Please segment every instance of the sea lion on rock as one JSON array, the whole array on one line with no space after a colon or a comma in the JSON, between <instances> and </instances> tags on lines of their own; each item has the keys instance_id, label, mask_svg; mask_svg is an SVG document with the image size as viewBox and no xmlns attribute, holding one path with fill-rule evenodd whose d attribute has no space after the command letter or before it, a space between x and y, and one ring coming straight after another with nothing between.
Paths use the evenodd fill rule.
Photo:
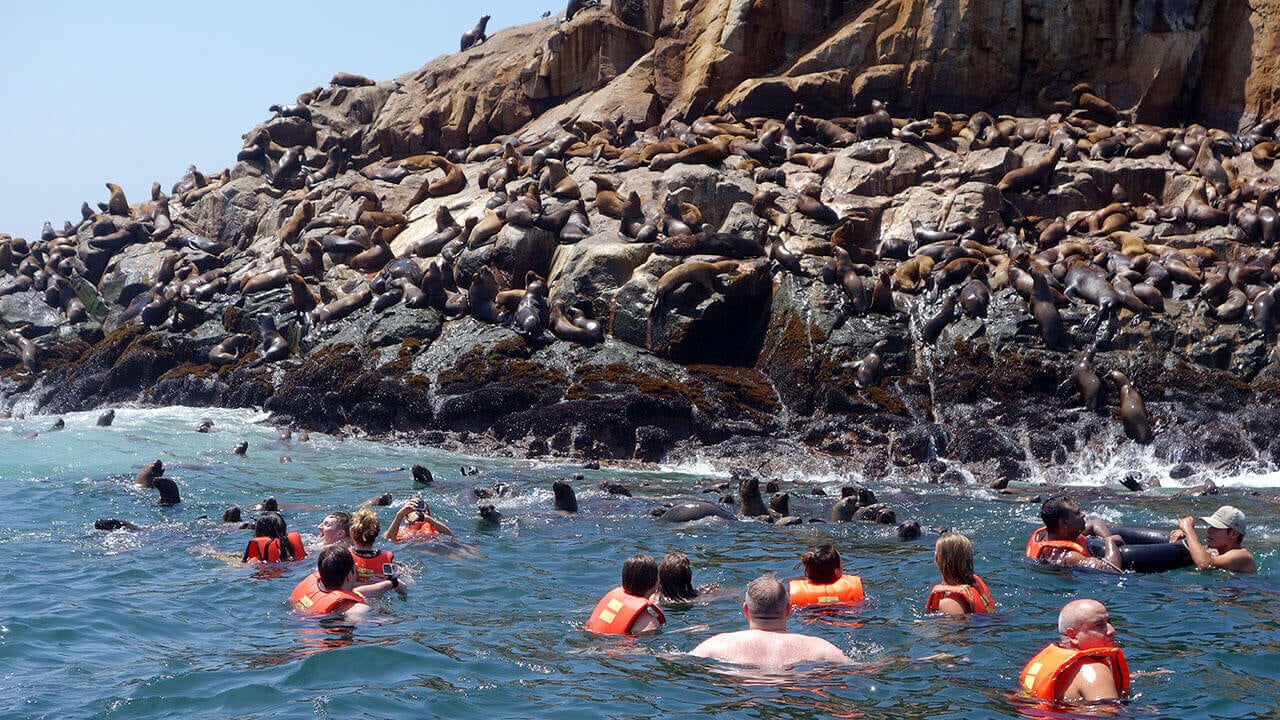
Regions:
<instances>
[{"instance_id":1,"label":"sea lion on rock","mask_svg":"<svg viewBox=\"0 0 1280 720\"><path fill-rule=\"evenodd\" d=\"M558 480L553 483L552 487L555 497L555 509L559 511L570 513L578 513L578 505L576 496L570 484L562 480Z\"/></svg>"},{"instance_id":2,"label":"sea lion on rock","mask_svg":"<svg viewBox=\"0 0 1280 720\"><path fill-rule=\"evenodd\" d=\"M1126 434L1129 438L1141 444L1146 444L1151 442L1154 436L1150 420L1146 412L1142 397L1126 376L1118 370L1112 370L1107 376L1117 385L1119 400L1119 407L1118 411Z\"/></svg>"},{"instance_id":3,"label":"sea lion on rock","mask_svg":"<svg viewBox=\"0 0 1280 720\"><path fill-rule=\"evenodd\" d=\"M289 356L289 342L277 329L274 317L267 313L261 313L258 318L262 344L262 353L259 362L264 363L276 362Z\"/></svg>"},{"instance_id":4,"label":"sea lion on rock","mask_svg":"<svg viewBox=\"0 0 1280 720\"><path fill-rule=\"evenodd\" d=\"M1030 163L1010 171L1003 176L997 183L997 188L1004 192L1020 193L1038 186L1046 193L1057 164L1063 154L1063 147L1056 143L1050 153L1039 161Z\"/></svg>"},{"instance_id":5,"label":"sea lion on rock","mask_svg":"<svg viewBox=\"0 0 1280 720\"><path fill-rule=\"evenodd\" d=\"M222 366L234 364L251 345L251 339L249 335L242 333L237 333L230 336L211 348L208 354L208 361L215 366Z\"/></svg>"},{"instance_id":6,"label":"sea lion on rock","mask_svg":"<svg viewBox=\"0 0 1280 720\"><path fill-rule=\"evenodd\" d=\"M736 520L735 516L718 504L698 499L683 499L676 502L657 517L658 522L669 523L677 523L690 522L707 518L717 518L727 520Z\"/></svg>"},{"instance_id":7,"label":"sea lion on rock","mask_svg":"<svg viewBox=\"0 0 1280 720\"><path fill-rule=\"evenodd\" d=\"M460 51L464 51L473 46L482 43L487 39L486 30L487 23L490 19L490 15L484 15L473 28L463 33L460 39Z\"/></svg>"}]
</instances>

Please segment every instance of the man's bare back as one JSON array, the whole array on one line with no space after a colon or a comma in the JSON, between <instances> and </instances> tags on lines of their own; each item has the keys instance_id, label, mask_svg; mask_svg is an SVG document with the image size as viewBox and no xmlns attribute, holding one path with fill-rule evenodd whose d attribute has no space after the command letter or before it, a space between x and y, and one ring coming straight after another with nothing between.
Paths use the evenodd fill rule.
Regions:
<instances>
[{"instance_id":1,"label":"man's bare back","mask_svg":"<svg viewBox=\"0 0 1280 720\"><path fill-rule=\"evenodd\" d=\"M807 663L847 663L851 661L838 647L823 639L803 634L749 629L748 630L724 633L709 638L691 651L692 655L722 660L731 663L764 667L787 667Z\"/></svg>"}]
</instances>

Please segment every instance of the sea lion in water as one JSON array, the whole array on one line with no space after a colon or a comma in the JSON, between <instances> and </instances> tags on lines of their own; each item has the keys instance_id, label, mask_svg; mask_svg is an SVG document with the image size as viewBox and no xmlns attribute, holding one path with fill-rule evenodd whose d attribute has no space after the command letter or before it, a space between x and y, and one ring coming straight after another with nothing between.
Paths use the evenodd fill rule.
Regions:
<instances>
[{"instance_id":1,"label":"sea lion in water","mask_svg":"<svg viewBox=\"0 0 1280 720\"><path fill-rule=\"evenodd\" d=\"M562 480L558 480L553 483L552 489L555 495L555 509L561 511L571 513L578 513L578 508L577 499L572 487L566 482Z\"/></svg>"},{"instance_id":2,"label":"sea lion in water","mask_svg":"<svg viewBox=\"0 0 1280 720\"><path fill-rule=\"evenodd\" d=\"M142 488L150 488L154 486L154 481L163 475L164 469L163 463L160 459L156 459L151 463L143 467L135 476L134 481L134 486Z\"/></svg>"},{"instance_id":3,"label":"sea lion in water","mask_svg":"<svg viewBox=\"0 0 1280 720\"><path fill-rule=\"evenodd\" d=\"M759 485L759 481L756 477L743 478L739 483L739 511L744 516L750 517L767 516L769 512L763 501Z\"/></svg>"},{"instance_id":4,"label":"sea lion in water","mask_svg":"<svg viewBox=\"0 0 1280 720\"><path fill-rule=\"evenodd\" d=\"M709 518L719 518L727 520L735 520L734 515L719 505L705 500L695 499L683 499L674 504L657 517L658 522L671 523L678 523L689 522Z\"/></svg>"},{"instance_id":5,"label":"sea lion in water","mask_svg":"<svg viewBox=\"0 0 1280 720\"><path fill-rule=\"evenodd\" d=\"M419 464L414 464L411 469L412 478L415 487L420 487L428 485L433 482L433 475L429 469Z\"/></svg>"},{"instance_id":6,"label":"sea lion in water","mask_svg":"<svg viewBox=\"0 0 1280 720\"><path fill-rule=\"evenodd\" d=\"M492 503L486 503L478 506L478 517L476 524L478 529L497 529L501 526L502 514L495 507Z\"/></svg>"},{"instance_id":7,"label":"sea lion in water","mask_svg":"<svg viewBox=\"0 0 1280 720\"><path fill-rule=\"evenodd\" d=\"M179 504L181 501L179 490L177 485L172 479L164 477L157 477L154 481L154 486L159 492L157 503L162 506L171 506Z\"/></svg>"},{"instance_id":8,"label":"sea lion in water","mask_svg":"<svg viewBox=\"0 0 1280 720\"><path fill-rule=\"evenodd\" d=\"M1107 376L1117 385L1119 400L1119 414L1123 424L1126 435L1131 439L1141 444L1146 444L1151 442L1153 438L1153 432L1150 421L1145 409L1145 405L1141 396L1124 374L1118 370L1112 370Z\"/></svg>"},{"instance_id":9,"label":"sea lion in water","mask_svg":"<svg viewBox=\"0 0 1280 720\"><path fill-rule=\"evenodd\" d=\"M115 409L110 409L97 418L96 425L99 427L107 427L111 425L115 416Z\"/></svg>"}]
</instances>

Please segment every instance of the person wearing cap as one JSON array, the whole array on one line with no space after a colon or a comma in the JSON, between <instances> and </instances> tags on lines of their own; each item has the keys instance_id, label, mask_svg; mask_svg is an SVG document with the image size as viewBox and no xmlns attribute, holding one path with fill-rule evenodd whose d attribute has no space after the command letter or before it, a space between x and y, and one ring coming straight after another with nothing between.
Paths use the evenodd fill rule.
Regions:
<instances>
[{"instance_id":1,"label":"person wearing cap","mask_svg":"<svg viewBox=\"0 0 1280 720\"><path fill-rule=\"evenodd\" d=\"M1241 510L1229 505L1224 505L1216 510L1212 515L1200 517L1208 526L1205 545L1201 543L1194 529L1195 517L1189 516L1179 519L1179 528L1170 533L1170 542L1184 541L1197 568L1204 570L1215 568L1244 573L1256 573L1256 562L1251 552L1242 546L1247 527L1245 515Z\"/></svg>"},{"instance_id":2,"label":"person wearing cap","mask_svg":"<svg viewBox=\"0 0 1280 720\"><path fill-rule=\"evenodd\" d=\"M1115 632L1105 605L1095 599L1078 599L1067 603L1061 610L1058 619L1059 639L1047 645L1028 662L1020 674L1020 683L1025 691L1042 700L1077 702L1113 701L1124 697L1129 688L1130 674L1123 651L1115 644Z\"/></svg>"},{"instance_id":3,"label":"person wearing cap","mask_svg":"<svg viewBox=\"0 0 1280 720\"><path fill-rule=\"evenodd\" d=\"M823 638L787 631L787 620L791 610L791 600L787 586L772 575L763 575L748 584L742 611L748 623L748 630L716 634L701 643L689 653L694 656L715 659L735 664L774 668L784 668L806 663L833 663L844 664L852 661L836 646Z\"/></svg>"}]
</instances>

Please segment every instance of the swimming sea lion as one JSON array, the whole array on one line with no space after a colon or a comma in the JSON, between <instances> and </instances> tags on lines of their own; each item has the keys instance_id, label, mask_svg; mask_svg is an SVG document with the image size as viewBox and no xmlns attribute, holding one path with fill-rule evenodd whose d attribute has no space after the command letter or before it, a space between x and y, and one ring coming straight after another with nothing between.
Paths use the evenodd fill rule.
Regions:
<instances>
[{"instance_id":1,"label":"swimming sea lion","mask_svg":"<svg viewBox=\"0 0 1280 720\"><path fill-rule=\"evenodd\" d=\"M478 514L478 518L476 522L477 529L497 529L501 526L502 514L495 507L492 503L485 503L477 507Z\"/></svg>"},{"instance_id":2,"label":"swimming sea lion","mask_svg":"<svg viewBox=\"0 0 1280 720\"><path fill-rule=\"evenodd\" d=\"M159 495L157 503L162 506L171 506L179 504L181 501L179 490L177 485L172 479L164 477L156 477L153 482L153 487L159 491Z\"/></svg>"},{"instance_id":3,"label":"swimming sea lion","mask_svg":"<svg viewBox=\"0 0 1280 720\"><path fill-rule=\"evenodd\" d=\"M115 409L110 409L97 418L96 425L99 427L107 427L111 425L115 416Z\"/></svg>"},{"instance_id":4,"label":"swimming sea lion","mask_svg":"<svg viewBox=\"0 0 1280 720\"><path fill-rule=\"evenodd\" d=\"M566 482L562 480L558 480L553 483L552 487L555 497L555 509L563 512L574 513L578 513L578 505L576 497L572 487Z\"/></svg>"},{"instance_id":5,"label":"swimming sea lion","mask_svg":"<svg viewBox=\"0 0 1280 720\"><path fill-rule=\"evenodd\" d=\"M433 482L433 477L431 471L426 467L419 464L412 465L411 471L413 482L415 488L426 486Z\"/></svg>"},{"instance_id":6,"label":"swimming sea lion","mask_svg":"<svg viewBox=\"0 0 1280 720\"><path fill-rule=\"evenodd\" d=\"M739 481L738 493L739 511L741 515L748 517L767 516L769 512L763 501L759 485L759 480L754 477L749 477Z\"/></svg>"},{"instance_id":7,"label":"swimming sea lion","mask_svg":"<svg viewBox=\"0 0 1280 720\"><path fill-rule=\"evenodd\" d=\"M155 479L161 477L164 471L163 463L160 459L156 459L151 463L143 467L136 475L134 479L134 484L136 487L147 488L153 487Z\"/></svg>"},{"instance_id":8,"label":"swimming sea lion","mask_svg":"<svg viewBox=\"0 0 1280 720\"><path fill-rule=\"evenodd\" d=\"M665 523L678 523L689 522L709 518L717 518L727 520L736 520L735 516L720 505L702 499L681 499L659 515L656 520Z\"/></svg>"},{"instance_id":9,"label":"swimming sea lion","mask_svg":"<svg viewBox=\"0 0 1280 720\"><path fill-rule=\"evenodd\" d=\"M912 520L907 520L898 525L896 531L898 538L904 540L909 540L918 539L921 535L922 530L918 521Z\"/></svg>"},{"instance_id":10,"label":"swimming sea lion","mask_svg":"<svg viewBox=\"0 0 1280 720\"><path fill-rule=\"evenodd\" d=\"M234 446L231 452L236 455L244 456L247 452L248 442L243 441Z\"/></svg>"}]
</instances>

